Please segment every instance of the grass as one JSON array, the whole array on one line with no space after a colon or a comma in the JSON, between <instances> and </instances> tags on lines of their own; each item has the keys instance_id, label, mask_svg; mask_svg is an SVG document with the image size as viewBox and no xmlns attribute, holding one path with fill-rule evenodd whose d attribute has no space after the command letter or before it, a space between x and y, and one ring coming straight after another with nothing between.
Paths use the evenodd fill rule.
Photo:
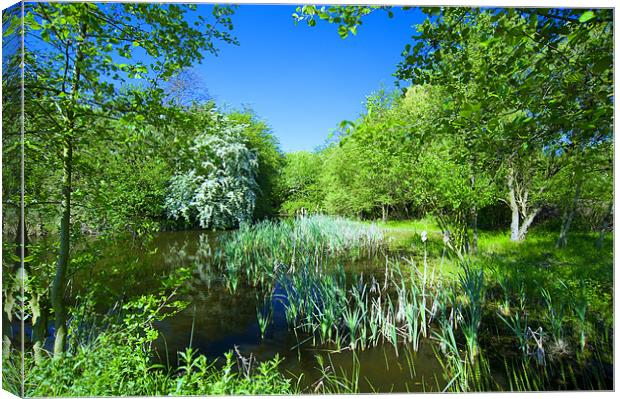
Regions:
<instances>
[{"instance_id":1,"label":"grass","mask_svg":"<svg viewBox=\"0 0 620 399\"><path fill-rule=\"evenodd\" d=\"M223 240L215 258L221 269L225 270L230 281L242 274L250 284L257 286L271 283L282 267L291 272L297 270L301 265L305 268L312 268L317 271L331 268L344 259L348 261L376 256L383 248L384 242L382 230L373 225L369 225L340 218L316 215L298 218L293 221L264 221L251 226L244 226ZM237 285L231 287L236 290Z\"/></svg>"},{"instance_id":2,"label":"grass","mask_svg":"<svg viewBox=\"0 0 620 399\"><path fill-rule=\"evenodd\" d=\"M263 297L262 302L257 298L257 320L261 336L261 339L264 339L266 334L267 329L272 320L273 314L272 296L270 292Z\"/></svg>"}]
</instances>

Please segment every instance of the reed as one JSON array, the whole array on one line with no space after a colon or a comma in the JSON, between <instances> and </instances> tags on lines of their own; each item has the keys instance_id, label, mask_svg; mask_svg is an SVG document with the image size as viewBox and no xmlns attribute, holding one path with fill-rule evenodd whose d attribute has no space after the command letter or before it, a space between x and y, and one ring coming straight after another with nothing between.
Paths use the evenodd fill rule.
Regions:
<instances>
[{"instance_id":1,"label":"reed","mask_svg":"<svg viewBox=\"0 0 620 399\"><path fill-rule=\"evenodd\" d=\"M574 307L574 311L576 316L577 324L577 328L579 340L580 349L582 353L585 349L586 343L586 316L588 304L587 300L583 298L575 302Z\"/></svg>"},{"instance_id":2,"label":"reed","mask_svg":"<svg viewBox=\"0 0 620 399\"><path fill-rule=\"evenodd\" d=\"M214 257L215 261L228 275L244 273L249 283L256 285L276 277L277 267L285 265L291 271L295 271L301 264L305 267L311 266L317 273L324 270L344 259L358 259L362 257L372 257L385 248L385 241L382 230L373 225L368 225L337 217L317 215L299 217L293 221L263 221L252 226L244 225L238 230L223 239Z\"/></svg>"},{"instance_id":3,"label":"reed","mask_svg":"<svg viewBox=\"0 0 620 399\"><path fill-rule=\"evenodd\" d=\"M502 292L502 302L500 303L499 310L502 315L506 316L510 316L510 294L511 290L510 289L510 279L506 276L502 276L497 279L499 285L500 285Z\"/></svg>"},{"instance_id":4,"label":"reed","mask_svg":"<svg viewBox=\"0 0 620 399\"><path fill-rule=\"evenodd\" d=\"M500 313L498 315L501 320L505 323L512 332L517 340L519 350L524 358L528 356L528 325L527 314L522 315L519 313L515 313L509 316L505 316Z\"/></svg>"},{"instance_id":5,"label":"reed","mask_svg":"<svg viewBox=\"0 0 620 399\"><path fill-rule=\"evenodd\" d=\"M540 287L540 293L543 298L547 308L546 316L555 345L557 350L564 351L565 346L563 325L564 321L564 304L553 300L551 292L543 287Z\"/></svg>"},{"instance_id":6,"label":"reed","mask_svg":"<svg viewBox=\"0 0 620 399\"><path fill-rule=\"evenodd\" d=\"M361 368L357 353L353 350L352 355L352 364L350 373L342 368L336 369L330 355L327 356L327 363L321 355L316 355L316 359L321 376L312 386L312 392L315 393L331 394L336 393L340 394L353 393L359 393L360 372Z\"/></svg>"},{"instance_id":7,"label":"reed","mask_svg":"<svg viewBox=\"0 0 620 399\"><path fill-rule=\"evenodd\" d=\"M464 392L468 391L468 378L467 359L462 359L457 344L455 336L453 323L448 319L442 318L439 323L439 329L433 332L434 337L439 343L443 356L438 355L437 357L446 375L448 382L442 391L454 390Z\"/></svg>"},{"instance_id":8,"label":"reed","mask_svg":"<svg viewBox=\"0 0 620 399\"><path fill-rule=\"evenodd\" d=\"M257 316L257 320L261 336L261 339L264 339L268 327L271 322L273 315L273 310L272 297L271 292L263 297L262 302L260 300L257 295L257 311L256 309Z\"/></svg>"},{"instance_id":9,"label":"reed","mask_svg":"<svg viewBox=\"0 0 620 399\"><path fill-rule=\"evenodd\" d=\"M473 362L475 357L479 354L478 332L482 319L482 308L484 300L484 272L480 269L475 269L467 262L462 262L462 271L458 277L459 286L465 296L466 300L459 309L461 310L462 330L465 337L471 362Z\"/></svg>"}]
</instances>

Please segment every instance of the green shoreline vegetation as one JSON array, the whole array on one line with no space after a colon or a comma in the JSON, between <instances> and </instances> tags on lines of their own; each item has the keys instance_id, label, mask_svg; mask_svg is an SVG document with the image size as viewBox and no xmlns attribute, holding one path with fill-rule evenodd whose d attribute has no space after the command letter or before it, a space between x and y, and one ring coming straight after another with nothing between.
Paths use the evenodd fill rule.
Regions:
<instances>
[{"instance_id":1,"label":"green shoreline vegetation","mask_svg":"<svg viewBox=\"0 0 620 399\"><path fill-rule=\"evenodd\" d=\"M322 216L308 216L291 221L267 222L236 231L224 240L221 253L214 255L214 262L227 281L240 280L259 286L269 296L275 283L285 287L286 317L289 327L338 352L351 351L352 355L369 347L384 343L417 351L420 345L437 345L436 354L444 368L446 386L429 385L429 390L541 390L549 386L606 389L604 364L611 364L612 327L611 296L600 291L609 281L611 269L592 248L593 237L576 237L577 250L553 250L554 257L540 256L539 245L553 246L553 236L533 231L532 240L522 243L502 243L504 234L483 234L479 254L463 263L440 256L429 247L443 247L443 240L432 233L424 243L416 227L426 222L398 223L398 237L406 231L411 255L390 258L386 281L345 275L341 261L390 253L392 222L382 226ZM238 394L306 392L295 378L286 377L278 367L278 358L244 371L243 355L227 354L223 365L187 349L179 354L179 369L165 370L152 361L151 347L158 334L151 322L172 315L187 305L171 295L188 276L183 268L163 285L171 287L156 295L143 296L123 306L124 317L114 314L102 319L94 315L88 330L71 339L70 357L59 361L48 358L36 365L31 351L26 354L27 396ZM356 385L356 372L341 375L327 368L319 392L353 392ZM20 353L5 358L5 387L19 388L14 364ZM489 362L504 362L505 372L501 386L489 369ZM514 255L532 262L514 266ZM544 337L541 348L537 347L536 331ZM266 300L259 311L266 312L272 301ZM226 283L232 292L243 285ZM77 326L69 327L70 337L77 333ZM79 306L75 314L90 314ZM603 248L610 248L612 243L606 239ZM454 262L453 266L441 268L447 262ZM242 269L231 265L253 265Z\"/></svg>"},{"instance_id":2,"label":"green shoreline vegetation","mask_svg":"<svg viewBox=\"0 0 620 399\"><path fill-rule=\"evenodd\" d=\"M185 19L200 6L120 3L27 3L23 27L17 6L3 12L4 38L37 37L37 44L3 58L3 268L3 389L24 396L100 396L345 393L376 390L365 374L364 354L382 348L387 372L390 366L386 350L394 351L399 367L412 378L425 374L416 357L426 349L439 367L414 390L471 392L476 391L607 390L613 389L613 24L611 10L423 8L427 20L418 25L414 43L407 45L396 75L404 89L368 95L364 113L355 121L344 121L320 149L284 154L267 124L250 110L229 110L199 96L187 69L225 44L238 44L233 34L234 7L212 6L193 27ZM261 343L268 342L275 324L282 322L298 353L312 353L317 379L289 371L281 354L259 361L233 344L222 356L205 356L195 326L197 307L190 294L197 279L201 290L232 298L251 293L252 332ZM367 14L386 11L392 17L390 7L342 6L325 7L303 6L293 16L297 22L334 24L343 38L356 33ZM183 248L173 248L163 271L148 268L144 256L164 256L148 245L164 232L213 231L214 246L201 235L194 263ZM187 346L171 354L160 326L189 309L193 311ZM107 259L106 244L130 256ZM25 120L19 113L21 83L24 87ZM335 356L347 356L348 363L334 363ZM25 67L22 83L19 68L23 54ZM26 158L21 189L21 157Z\"/></svg>"}]
</instances>

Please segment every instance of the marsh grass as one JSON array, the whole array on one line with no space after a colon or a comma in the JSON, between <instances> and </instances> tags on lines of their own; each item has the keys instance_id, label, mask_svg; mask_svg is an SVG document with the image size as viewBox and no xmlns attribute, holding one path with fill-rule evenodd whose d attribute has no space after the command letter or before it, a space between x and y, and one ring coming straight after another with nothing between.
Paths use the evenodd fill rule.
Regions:
<instances>
[{"instance_id":1,"label":"marsh grass","mask_svg":"<svg viewBox=\"0 0 620 399\"><path fill-rule=\"evenodd\" d=\"M456 263L445 249L432 242L434 236L421 246L421 255L407 256L387 252L374 232L359 231L368 225L361 224L345 225L342 220L330 221L326 217L298 219L285 226L268 225L267 229L281 230L278 242L291 248L260 255L261 232L256 240L244 238L254 249L241 251L240 259L254 260L250 276L257 272L272 278L283 287L286 319L291 329L308 336L301 345L326 345L337 353L346 350L353 352L384 344L393 346L397 352L402 343L415 352L428 336L437 344L448 383L445 389L459 391L500 389L490 370L489 359L481 342L492 340L488 335L490 328L500 331L503 324L522 361L547 367L548 353L566 355L571 342L566 339L566 323L570 323L562 296L555 296L557 289L547 287L539 277L545 268L526 274L504 272L501 258L470 257ZM343 265L349 260L365 258L385 259L383 274L348 276ZM579 346L584 353L587 324L585 308L577 304L573 310ZM537 381L516 381L512 385L522 387L549 384L551 380ZM485 316L487 302L500 305ZM497 247L510 248L510 244L500 240L493 243ZM452 275L446 273L442 263L451 263ZM530 300L537 292L543 301ZM485 269L491 270L490 278L485 275ZM491 290L488 279L496 283ZM325 230L334 237L325 237ZM547 331L553 340L547 340ZM250 255L255 250L259 256ZM278 265L271 270L269 265Z\"/></svg>"},{"instance_id":2,"label":"marsh grass","mask_svg":"<svg viewBox=\"0 0 620 399\"><path fill-rule=\"evenodd\" d=\"M459 287L465 295L465 302L458 308L461 313L462 329L465 336L471 361L473 362L475 357L479 354L478 332L482 319L482 309L484 302L484 272L480 269L474 269L471 264L467 262L463 262L462 266L463 270L458 279Z\"/></svg>"},{"instance_id":3,"label":"marsh grass","mask_svg":"<svg viewBox=\"0 0 620 399\"><path fill-rule=\"evenodd\" d=\"M351 370L350 372L341 367L336 369L330 355L325 359L320 355L316 355L316 359L321 376L312 386L312 393L332 394L335 393L341 394L354 393L359 393L360 373L361 367L358 355L355 351L351 351L352 361Z\"/></svg>"},{"instance_id":4,"label":"marsh grass","mask_svg":"<svg viewBox=\"0 0 620 399\"><path fill-rule=\"evenodd\" d=\"M557 294L557 288L542 277L552 269L546 268L532 269L520 266L507 274L503 258L482 256L469 258L457 263L449 259L453 276L446 274L442 264L448 256L431 241L422 246L422 255L409 257L378 252L385 260L384 275L357 276L353 282L346 278L343 266L327 268L316 262L317 256L298 256L295 271L290 268L279 276L289 289L286 295L295 299L286 307L287 319L291 328L313 334L315 344L332 344L336 351L356 351L387 343L397 349L404 343L414 352L418 350L425 337L431 337L441 351L436 352L443 366L448 383L443 389L461 391L534 387L565 386L582 386L574 367L567 367L550 379L534 372L515 380L520 368L553 368L549 353L566 357L572 352L573 342L566 339L566 331L576 331L575 343L587 359L586 347L589 301L574 301L571 309L566 308L566 296ZM502 357L501 353L486 353L481 340L481 333L485 343L493 340L489 330L502 331L503 324L512 339L518 357ZM490 361L510 364L511 375L504 376L501 385L491 371ZM496 240L492 245L512 254L515 248L512 243ZM499 303L496 311L488 312L487 303ZM495 282L497 289L491 290L488 279ZM597 381L606 381L602 376L588 377ZM485 275L485 269L493 271L490 278ZM436 256L427 256L434 251L441 256L441 260ZM303 305L307 297L312 306ZM574 322L569 316L567 309L572 311ZM545 240L533 240L537 246ZM533 300L538 296L542 301Z\"/></svg>"},{"instance_id":5,"label":"marsh grass","mask_svg":"<svg viewBox=\"0 0 620 399\"><path fill-rule=\"evenodd\" d=\"M263 296L262 301L257 294L256 300L257 304L256 314L257 312L257 320L261 337L261 339L264 339L268 327L272 320L273 316L273 309L272 296L271 291Z\"/></svg>"},{"instance_id":6,"label":"marsh grass","mask_svg":"<svg viewBox=\"0 0 620 399\"><path fill-rule=\"evenodd\" d=\"M292 272L300 268L312 268L318 273L340 263L345 259L351 261L363 258L372 258L385 248L383 231L374 225L368 225L336 217L317 215L299 217L291 221L264 221L251 226L244 226L222 240L219 251L215 254L215 262L229 275L243 275L250 284L258 286L263 285L276 278L278 272L282 269Z\"/></svg>"},{"instance_id":7,"label":"marsh grass","mask_svg":"<svg viewBox=\"0 0 620 399\"><path fill-rule=\"evenodd\" d=\"M574 308L574 312L576 316L577 324L577 332L578 330L580 349L582 353L585 350L586 344L586 330L587 326L586 319L588 304L587 300L583 299L575 301Z\"/></svg>"},{"instance_id":8,"label":"marsh grass","mask_svg":"<svg viewBox=\"0 0 620 399\"><path fill-rule=\"evenodd\" d=\"M547 309L546 316L554 342L554 347L555 352L561 355L569 349L565 348L567 344L564 339L564 321L565 305L558 299L554 300L550 291L541 286L540 291Z\"/></svg>"},{"instance_id":9,"label":"marsh grass","mask_svg":"<svg viewBox=\"0 0 620 399\"><path fill-rule=\"evenodd\" d=\"M529 338L528 329L528 325L527 314L521 314L516 312L507 316L506 315L498 314L498 316L506 325L514 335L517 339L519 351L524 358L528 356L528 336Z\"/></svg>"}]
</instances>

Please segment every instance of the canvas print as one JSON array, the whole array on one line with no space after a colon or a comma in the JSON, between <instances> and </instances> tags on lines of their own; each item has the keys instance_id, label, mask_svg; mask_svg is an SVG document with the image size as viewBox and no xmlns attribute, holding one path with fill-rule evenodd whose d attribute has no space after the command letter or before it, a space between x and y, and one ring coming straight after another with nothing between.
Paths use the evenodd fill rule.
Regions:
<instances>
[{"instance_id":1,"label":"canvas print","mask_svg":"<svg viewBox=\"0 0 620 399\"><path fill-rule=\"evenodd\" d=\"M15 3L2 13L2 389L24 397L236 395L435 392L604 391L614 390L613 166L613 8L543 8L397 5L227 4L145 2L40 2Z\"/></svg>"}]
</instances>

